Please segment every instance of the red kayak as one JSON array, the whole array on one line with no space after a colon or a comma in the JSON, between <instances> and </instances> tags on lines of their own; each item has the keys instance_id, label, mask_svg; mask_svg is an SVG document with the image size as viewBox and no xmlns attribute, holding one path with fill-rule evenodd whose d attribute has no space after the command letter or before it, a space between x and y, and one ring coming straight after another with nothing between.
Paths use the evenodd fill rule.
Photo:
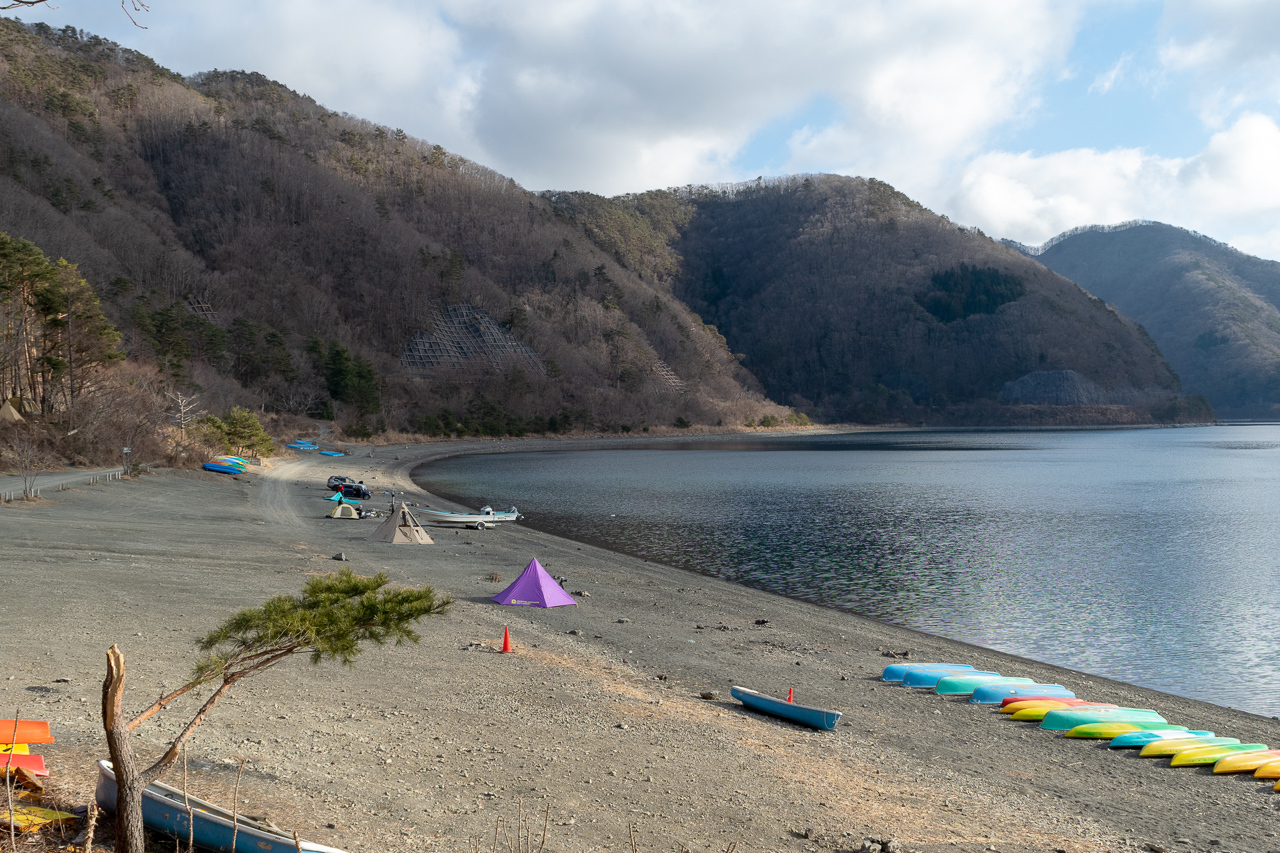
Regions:
<instances>
[{"instance_id":1,"label":"red kayak","mask_svg":"<svg viewBox=\"0 0 1280 853\"><path fill-rule=\"evenodd\" d=\"M1078 698L1050 696L1011 696L1001 699L1001 708L1015 702L1034 701L1050 701L1062 703L1064 705L1073 707L1083 705L1090 705L1097 704L1084 699Z\"/></svg>"},{"instance_id":2,"label":"red kayak","mask_svg":"<svg viewBox=\"0 0 1280 853\"><path fill-rule=\"evenodd\" d=\"M6 766L12 769L23 768L38 776L46 776L50 775L45 765L42 755L19 755L6 755L0 756L0 773L3 773Z\"/></svg>"}]
</instances>

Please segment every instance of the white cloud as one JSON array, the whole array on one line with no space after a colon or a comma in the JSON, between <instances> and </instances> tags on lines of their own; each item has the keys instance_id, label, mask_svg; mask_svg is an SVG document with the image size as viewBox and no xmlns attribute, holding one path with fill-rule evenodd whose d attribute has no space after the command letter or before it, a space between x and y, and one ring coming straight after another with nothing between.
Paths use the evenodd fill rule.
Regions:
<instances>
[{"instance_id":1,"label":"white cloud","mask_svg":"<svg viewBox=\"0 0 1280 853\"><path fill-rule=\"evenodd\" d=\"M1272 227L1280 213L1280 127L1269 117L1249 112L1212 138L1202 151L1190 158L1165 158L1137 149L1096 150L1078 149L1038 156L991 151L972 160L959 179L948 206L954 217L991 233L1035 244L1072 227L1149 218L1200 231L1262 256L1280 259L1280 229Z\"/></svg>"},{"instance_id":2,"label":"white cloud","mask_svg":"<svg viewBox=\"0 0 1280 853\"><path fill-rule=\"evenodd\" d=\"M468 44L485 50L483 81L474 101L473 128L495 167L534 187L579 187L606 193L733 178L730 162L757 129L819 96L838 105L841 117L833 124L795 135L788 171L815 169L873 174L920 188L977 148L994 127L1032 106L1035 79L1065 56L1075 24L1074 6L1038 2L964 4L953 2L795 2L782 13L776 2L713 0L693 4L679 0L565 0L526 6L492 1L451 4L447 16Z\"/></svg>"},{"instance_id":3,"label":"white cloud","mask_svg":"<svg viewBox=\"0 0 1280 853\"><path fill-rule=\"evenodd\" d=\"M1104 94L1110 91L1113 87L1122 77L1132 58L1131 54L1125 53L1111 69L1098 75L1088 89L1089 94L1097 93Z\"/></svg>"},{"instance_id":4,"label":"white cloud","mask_svg":"<svg viewBox=\"0 0 1280 853\"><path fill-rule=\"evenodd\" d=\"M1280 103L1280 4L1266 0L1167 0L1162 24L1165 35L1159 49L1160 62L1167 71L1183 75L1189 82L1192 95L1192 107L1206 126L1215 129L1225 126L1235 115L1244 110L1275 109Z\"/></svg>"},{"instance_id":5,"label":"white cloud","mask_svg":"<svg viewBox=\"0 0 1280 853\"><path fill-rule=\"evenodd\" d=\"M769 157L789 171L829 171L878 177L959 220L1034 243L1072 226L1142 217L1182 224L1280 258L1280 237L1268 225L1279 211L1276 123L1280 118L1280 4L1271 0L1166 0L1161 24L1159 70L1188 94L1186 122L1218 132L1195 157L1160 157L1159 139L1141 141L1145 147L1021 154L989 150L998 132L1032 122L1056 83L1082 72L1067 63L1078 26L1094 7L1089 1L1017 0L794 0L784 5L772 0L416 0L284 0L266 4L252 0L163 0L139 17L148 30L137 30L113 4L71 4L28 12L58 27L69 22L135 48L184 73L217 68L257 70L333 108L404 130L510 175L529 188L587 189L607 194L673 185L743 179L734 160L757 133L788 116L807 115L808 126L792 128L786 151ZM1089 91L1102 94L1140 73L1143 44L1135 43L1114 66L1095 77ZM822 121L802 111L821 102Z\"/></svg>"}]
</instances>

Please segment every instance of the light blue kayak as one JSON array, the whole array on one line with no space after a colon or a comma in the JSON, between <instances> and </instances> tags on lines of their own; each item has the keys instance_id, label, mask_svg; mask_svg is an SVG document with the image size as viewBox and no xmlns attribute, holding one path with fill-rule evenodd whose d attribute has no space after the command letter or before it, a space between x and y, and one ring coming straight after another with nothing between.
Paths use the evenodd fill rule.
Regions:
<instances>
[{"instance_id":1,"label":"light blue kayak","mask_svg":"<svg viewBox=\"0 0 1280 853\"><path fill-rule=\"evenodd\" d=\"M950 675L938 680L934 691L940 695L970 695L980 686L987 684L1034 684L1034 679L1023 677L1004 677L997 674L987 675L977 673L958 675Z\"/></svg>"},{"instance_id":2,"label":"light blue kayak","mask_svg":"<svg viewBox=\"0 0 1280 853\"><path fill-rule=\"evenodd\" d=\"M1164 730L1160 731L1143 731L1131 732L1116 736L1110 740L1108 747L1112 749L1129 748L1140 748L1157 741L1164 740L1187 738L1211 738L1215 736L1213 731L1199 730L1178 731L1174 730Z\"/></svg>"},{"instance_id":3,"label":"light blue kayak","mask_svg":"<svg viewBox=\"0 0 1280 853\"><path fill-rule=\"evenodd\" d=\"M1014 696L1025 696L1075 698L1075 693L1061 685L1036 683L1026 684L1004 684L997 683L982 685L974 690L970 703L997 704L1006 698Z\"/></svg>"},{"instance_id":4,"label":"light blue kayak","mask_svg":"<svg viewBox=\"0 0 1280 853\"><path fill-rule=\"evenodd\" d=\"M888 682L901 682L907 673L914 670L937 669L964 670L973 670L974 666L962 664L938 663L909 663L907 664L895 664L887 666L882 673L881 680Z\"/></svg>"},{"instance_id":5,"label":"light blue kayak","mask_svg":"<svg viewBox=\"0 0 1280 853\"><path fill-rule=\"evenodd\" d=\"M982 672L971 669L957 669L939 668L935 669L912 670L905 675L902 682L903 686L934 688L942 678L963 674L977 676L1000 677L999 673L989 672Z\"/></svg>"}]
</instances>

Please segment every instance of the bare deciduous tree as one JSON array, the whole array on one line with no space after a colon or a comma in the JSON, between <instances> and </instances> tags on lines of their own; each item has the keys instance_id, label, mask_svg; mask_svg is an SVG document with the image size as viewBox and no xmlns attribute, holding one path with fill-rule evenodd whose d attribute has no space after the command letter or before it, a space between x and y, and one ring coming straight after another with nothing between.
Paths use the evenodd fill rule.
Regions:
<instances>
[{"instance_id":1,"label":"bare deciduous tree","mask_svg":"<svg viewBox=\"0 0 1280 853\"><path fill-rule=\"evenodd\" d=\"M121 7L137 27L143 28L133 16L133 12L140 12L149 11L149 6L141 0L121 0ZM5 0L5 5L0 5L0 10L44 6L48 5L49 0ZM132 5L132 11L128 8Z\"/></svg>"},{"instance_id":2,"label":"bare deciduous tree","mask_svg":"<svg viewBox=\"0 0 1280 853\"><path fill-rule=\"evenodd\" d=\"M5 455L17 471L23 483L23 500L33 500L36 496L35 484L39 475L48 464L48 456L38 439L29 428L13 427L4 442Z\"/></svg>"},{"instance_id":3,"label":"bare deciduous tree","mask_svg":"<svg viewBox=\"0 0 1280 853\"><path fill-rule=\"evenodd\" d=\"M166 396L173 401L171 418L173 423L177 425L184 441L186 438L186 428L205 412L195 409L200 399L194 395L188 395L178 392L166 392Z\"/></svg>"}]
</instances>

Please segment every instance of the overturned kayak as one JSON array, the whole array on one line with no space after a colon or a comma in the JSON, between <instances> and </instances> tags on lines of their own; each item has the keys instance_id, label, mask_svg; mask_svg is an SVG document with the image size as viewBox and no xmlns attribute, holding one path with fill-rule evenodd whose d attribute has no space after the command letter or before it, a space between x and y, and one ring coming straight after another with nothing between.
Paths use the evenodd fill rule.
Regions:
<instances>
[{"instance_id":1,"label":"overturned kayak","mask_svg":"<svg viewBox=\"0 0 1280 853\"><path fill-rule=\"evenodd\" d=\"M923 663L895 664L885 667L881 676L881 681L892 682L901 682L907 673L914 670L941 669L960 671L973 671L975 667L965 664L933 663Z\"/></svg>"},{"instance_id":2,"label":"overturned kayak","mask_svg":"<svg viewBox=\"0 0 1280 853\"><path fill-rule=\"evenodd\" d=\"M1259 766L1254 772L1254 777L1261 779L1280 779L1280 760L1273 760Z\"/></svg>"},{"instance_id":3,"label":"overturned kayak","mask_svg":"<svg viewBox=\"0 0 1280 853\"><path fill-rule=\"evenodd\" d=\"M1087 723L1076 726L1064 732L1064 737L1072 738L1103 739L1111 740L1122 734L1146 731L1176 732L1184 735L1187 731L1187 727L1165 723L1150 723L1138 721L1139 722L1101 722Z\"/></svg>"},{"instance_id":4,"label":"overturned kayak","mask_svg":"<svg viewBox=\"0 0 1280 853\"><path fill-rule=\"evenodd\" d=\"M881 674L881 681L901 681L912 670L954 670L961 671L966 670L973 671L973 667L965 663L890 663Z\"/></svg>"},{"instance_id":5,"label":"overturned kayak","mask_svg":"<svg viewBox=\"0 0 1280 853\"><path fill-rule=\"evenodd\" d=\"M995 684L1005 685L1034 683L1033 679L1020 677L1006 677L975 674L973 675L954 675L945 677L939 680L935 687L935 692L941 695L971 695L979 686Z\"/></svg>"},{"instance_id":6,"label":"overturned kayak","mask_svg":"<svg viewBox=\"0 0 1280 853\"><path fill-rule=\"evenodd\" d=\"M39 720L10 720L0 720L0 744L45 744L54 742L48 722Z\"/></svg>"},{"instance_id":7,"label":"overturned kayak","mask_svg":"<svg viewBox=\"0 0 1280 853\"><path fill-rule=\"evenodd\" d=\"M1204 746L1232 744L1239 744L1239 740L1235 738L1223 737L1192 737L1187 738L1174 738L1152 742L1143 747L1139 753L1140 757L1149 758L1165 757L1174 755L1181 751Z\"/></svg>"},{"instance_id":8,"label":"overturned kayak","mask_svg":"<svg viewBox=\"0 0 1280 853\"><path fill-rule=\"evenodd\" d=\"M1280 762L1280 750L1269 749L1267 750L1244 752L1226 756L1218 760L1214 765L1213 772L1217 774L1244 772L1255 772L1264 765L1274 762Z\"/></svg>"},{"instance_id":9,"label":"overturned kayak","mask_svg":"<svg viewBox=\"0 0 1280 853\"><path fill-rule=\"evenodd\" d=\"M907 672L902 679L903 686L914 687L934 688L941 679L947 677L961 675L1000 677L1000 673L979 671L971 669L936 667L918 669Z\"/></svg>"},{"instance_id":10,"label":"overturned kayak","mask_svg":"<svg viewBox=\"0 0 1280 853\"><path fill-rule=\"evenodd\" d=\"M1120 722L1167 723L1165 719L1154 710L1117 707L1078 707L1049 710L1044 716L1040 728L1055 731L1066 731L1086 723L1109 722Z\"/></svg>"},{"instance_id":11,"label":"overturned kayak","mask_svg":"<svg viewBox=\"0 0 1280 853\"><path fill-rule=\"evenodd\" d=\"M1221 759L1235 753L1249 753L1265 751L1269 749L1266 744L1252 743L1250 744L1235 744L1213 745L1193 748L1179 752L1172 757L1171 766L1175 767L1186 766L1198 766L1217 763Z\"/></svg>"},{"instance_id":12,"label":"overturned kayak","mask_svg":"<svg viewBox=\"0 0 1280 853\"><path fill-rule=\"evenodd\" d=\"M974 690L970 702L977 704L994 704L1001 703L1006 699L1026 696L1051 697L1055 695L1065 698L1075 698L1075 693L1061 685L1051 684L1010 684L995 683L982 685Z\"/></svg>"},{"instance_id":13,"label":"overturned kayak","mask_svg":"<svg viewBox=\"0 0 1280 853\"><path fill-rule=\"evenodd\" d=\"M1015 721L1042 721L1049 711L1076 708L1113 708L1117 706L1105 703L1092 703L1083 702L1074 704L1064 703L1060 705L1052 706L1041 704L1019 709L1013 712L1011 719Z\"/></svg>"},{"instance_id":14,"label":"overturned kayak","mask_svg":"<svg viewBox=\"0 0 1280 853\"><path fill-rule=\"evenodd\" d=\"M1112 739L1108 746L1109 749L1140 748L1155 742L1178 739L1195 738L1210 738L1215 736L1214 732L1205 730L1188 730L1184 731L1174 730L1141 730L1118 735Z\"/></svg>"},{"instance_id":15,"label":"overturned kayak","mask_svg":"<svg viewBox=\"0 0 1280 853\"><path fill-rule=\"evenodd\" d=\"M738 686L733 686L730 694L748 708L793 722L823 730L832 730L842 715L842 712L801 705Z\"/></svg>"}]
</instances>

